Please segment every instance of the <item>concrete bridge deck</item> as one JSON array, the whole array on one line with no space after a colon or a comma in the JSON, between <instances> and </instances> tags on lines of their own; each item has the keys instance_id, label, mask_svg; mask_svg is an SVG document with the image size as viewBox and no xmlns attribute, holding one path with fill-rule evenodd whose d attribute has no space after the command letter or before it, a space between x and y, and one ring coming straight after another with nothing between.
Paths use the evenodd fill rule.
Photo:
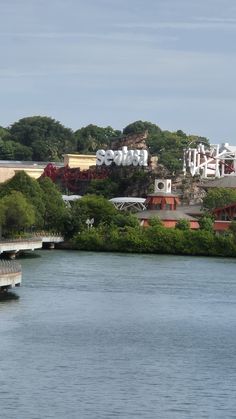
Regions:
<instances>
[{"instance_id":1,"label":"concrete bridge deck","mask_svg":"<svg viewBox=\"0 0 236 419\"><path fill-rule=\"evenodd\" d=\"M0 293L8 290L8 289L20 286L22 278L22 273L20 264L14 261L2 260L0 260Z\"/></svg>"},{"instance_id":2,"label":"concrete bridge deck","mask_svg":"<svg viewBox=\"0 0 236 419\"><path fill-rule=\"evenodd\" d=\"M54 248L56 243L64 242L64 238L62 236L54 234L39 233L30 238L14 239L0 239L0 254L5 253L6 256L12 259L14 259L17 254L22 251L33 251L36 249L41 249L42 247L46 247L51 249Z\"/></svg>"},{"instance_id":3,"label":"concrete bridge deck","mask_svg":"<svg viewBox=\"0 0 236 419\"><path fill-rule=\"evenodd\" d=\"M21 251L28 251L26 250L35 251L33 250L42 248L42 239L40 238L32 238L28 239L8 239L0 240L0 254L4 253L9 257L14 259L15 255Z\"/></svg>"},{"instance_id":4,"label":"concrete bridge deck","mask_svg":"<svg viewBox=\"0 0 236 419\"><path fill-rule=\"evenodd\" d=\"M42 247L46 248L53 249L55 248L55 244L60 243L64 241L64 237L59 234L52 234L45 232L41 232L36 233L35 237L41 238L42 242Z\"/></svg>"}]
</instances>

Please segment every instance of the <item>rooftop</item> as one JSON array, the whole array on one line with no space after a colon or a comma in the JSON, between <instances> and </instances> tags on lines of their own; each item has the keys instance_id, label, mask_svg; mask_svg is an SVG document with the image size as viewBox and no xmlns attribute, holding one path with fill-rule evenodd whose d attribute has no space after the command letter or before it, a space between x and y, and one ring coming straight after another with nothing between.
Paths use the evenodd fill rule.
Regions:
<instances>
[{"instance_id":1,"label":"rooftop","mask_svg":"<svg viewBox=\"0 0 236 419\"><path fill-rule=\"evenodd\" d=\"M149 219L154 217L158 217L162 220L168 220L173 221L171 220L177 221L175 220L185 219L191 221L196 221L197 219L185 213L184 211L180 210L173 210L175 211L169 210L146 210L136 214L137 217L141 219Z\"/></svg>"},{"instance_id":2,"label":"rooftop","mask_svg":"<svg viewBox=\"0 0 236 419\"><path fill-rule=\"evenodd\" d=\"M210 180L206 181L208 182L203 182L201 186L204 188L208 189L209 188L236 188L236 178L235 174L233 175L225 176L221 178Z\"/></svg>"}]
</instances>

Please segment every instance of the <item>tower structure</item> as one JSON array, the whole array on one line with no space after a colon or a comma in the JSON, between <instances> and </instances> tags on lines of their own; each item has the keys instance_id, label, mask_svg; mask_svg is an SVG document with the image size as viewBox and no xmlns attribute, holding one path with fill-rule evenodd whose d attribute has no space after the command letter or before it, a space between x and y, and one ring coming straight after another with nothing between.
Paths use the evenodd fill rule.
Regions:
<instances>
[{"instance_id":1,"label":"tower structure","mask_svg":"<svg viewBox=\"0 0 236 419\"><path fill-rule=\"evenodd\" d=\"M231 175L236 177L236 146L231 146L227 143L220 144L213 144L206 146L200 143L194 148L189 148L184 151L184 158L183 171L185 175L188 171L193 176L198 175L203 178L221 177Z\"/></svg>"},{"instance_id":2,"label":"tower structure","mask_svg":"<svg viewBox=\"0 0 236 419\"><path fill-rule=\"evenodd\" d=\"M154 193L147 196L146 202L146 206L148 210L172 210L170 211L176 210L176 209L179 204L179 199L177 195L172 193L171 190L171 180L169 179L156 179L155 182Z\"/></svg>"}]
</instances>

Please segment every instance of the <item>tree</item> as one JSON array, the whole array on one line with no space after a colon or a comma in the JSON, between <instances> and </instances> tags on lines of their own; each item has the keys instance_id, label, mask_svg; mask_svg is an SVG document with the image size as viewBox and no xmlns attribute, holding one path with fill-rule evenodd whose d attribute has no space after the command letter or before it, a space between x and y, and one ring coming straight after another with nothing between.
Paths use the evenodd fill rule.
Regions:
<instances>
[{"instance_id":1,"label":"tree","mask_svg":"<svg viewBox=\"0 0 236 419\"><path fill-rule=\"evenodd\" d=\"M181 230L189 230L190 228L190 222L186 219L180 219L176 224L175 228Z\"/></svg>"},{"instance_id":2,"label":"tree","mask_svg":"<svg viewBox=\"0 0 236 419\"><path fill-rule=\"evenodd\" d=\"M17 191L22 193L27 200L32 204L35 209L35 213L36 217L35 224L37 228L42 228L43 224L43 217L45 209L45 204L43 198L43 193L41 188L36 180L32 178L23 171L18 171L14 177L0 185L0 197L4 197L9 194L13 191Z\"/></svg>"},{"instance_id":3,"label":"tree","mask_svg":"<svg viewBox=\"0 0 236 419\"><path fill-rule=\"evenodd\" d=\"M64 227L67 217L69 217L69 212L62 198L62 196L57 187L50 178L46 177L39 178L39 184L42 191L42 196L44 203L43 224L43 228L47 230L53 230L59 232L64 232Z\"/></svg>"},{"instance_id":4,"label":"tree","mask_svg":"<svg viewBox=\"0 0 236 419\"><path fill-rule=\"evenodd\" d=\"M154 228L156 229L164 227L164 225L160 218L157 216L150 218L149 222L149 226Z\"/></svg>"},{"instance_id":5,"label":"tree","mask_svg":"<svg viewBox=\"0 0 236 419\"><path fill-rule=\"evenodd\" d=\"M8 129L6 128L4 128L0 126L0 139L5 139L9 138L10 134Z\"/></svg>"},{"instance_id":6,"label":"tree","mask_svg":"<svg viewBox=\"0 0 236 419\"><path fill-rule=\"evenodd\" d=\"M76 131L75 131L74 135L77 142L77 151L84 153L93 153L102 148L106 148L109 146L111 139L115 138L121 134L120 131L116 130L109 126L105 128L91 124Z\"/></svg>"},{"instance_id":7,"label":"tree","mask_svg":"<svg viewBox=\"0 0 236 419\"><path fill-rule=\"evenodd\" d=\"M5 196L2 200L2 204L4 208L4 212L5 214L3 224L3 230L8 234L12 235L12 234L24 231L25 228L28 228L34 224L35 220L35 213L33 205L31 205L21 192L17 191L11 191L9 195Z\"/></svg>"},{"instance_id":8,"label":"tree","mask_svg":"<svg viewBox=\"0 0 236 419\"><path fill-rule=\"evenodd\" d=\"M228 188L211 188L207 193L203 199L203 201L202 205L204 209L209 211L214 209L223 207L229 204L234 203L236 202L236 190Z\"/></svg>"},{"instance_id":9,"label":"tree","mask_svg":"<svg viewBox=\"0 0 236 419\"><path fill-rule=\"evenodd\" d=\"M203 215L198 221L201 231L202 230L213 232L214 219L211 215L206 213L206 214Z\"/></svg>"},{"instance_id":10,"label":"tree","mask_svg":"<svg viewBox=\"0 0 236 419\"><path fill-rule=\"evenodd\" d=\"M137 121L124 128L123 134L138 134L142 133L147 132L147 137L146 142L149 148L150 154L158 156L158 162L163 165L168 169L171 174L175 174L181 172L183 167L183 159L184 149L188 147L189 143L193 147L200 142L207 144L208 140L204 137L193 136L187 136L182 130L178 130L175 132L163 131L156 125L146 121Z\"/></svg>"},{"instance_id":11,"label":"tree","mask_svg":"<svg viewBox=\"0 0 236 419\"><path fill-rule=\"evenodd\" d=\"M144 131L148 131L148 134L161 133L161 129L155 124L151 123L152 122L138 120L130 124L123 129L123 133L124 135L135 134L140 134L146 132Z\"/></svg>"},{"instance_id":12,"label":"tree","mask_svg":"<svg viewBox=\"0 0 236 419\"><path fill-rule=\"evenodd\" d=\"M87 195L82 198L72 203L71 210L71 236L78 232L87 228L86 220L89 219L89 220L93 219L94 221L93 226L96 227L101 224L111 224L114 219L118 213L118 211L111 202L104 198L100 196L91 195Z\"/></svg>"},{"instance_id":13,"label":"tree","mask_svg":"<svg viewBox=\"0 0 236 419\"><path fill-rule=\"evenodd\" d=\"M14 160L14 150L13 146L12 141L5 141L0 138L0 159L3 160Z\"/></svg>"},{"instance_id":14,"label":"tree","mask_svg":"<svg viewBox=\"0 0 236 419\"><path fill-rule=\"evenodd\" d=\"M74 138L72 130L63 126L60 122L45 116L34 116L21 119L9 128L11 139L23 145L31 148L33 160L44 161L57 161L61 160L64 153L70 152L74 151L75 147Z\"/></svg>"},{"instance_id":15,"label":"tree","mask_svg":"<svg viewBox=\"0 0 236 419\"><path fill-rule=\"evenodd\" d=\"M110 179L96 179L91 181L88 187L87 192L88 194L92 194L101 195L106 198L111 198L117 195L119 186L118 183L117 183L109 178Z\"/></svg>"},{"instance_id":16,"label":"tree","mask_svg":"<svg viewBox=\"0 0 236 419\"><path fill-rule=\"evenodd\" d=\"M183 167L183 156L184 150L190 142L187 136L180 129L176 133L172 133L168 131L162 131L158 133L154 133L148 136L147 143L149 147L151 154L157 154L159 163L163 164L171 173L175 174L181 171Z\"/></svg>"},{"instance_id":17,"label":"tree","mask_svg":"<svg viewBox=\"0 0 236 419\"><path fill-rule=\"evenodd\" d=\"M32 149L29 147L23 145L14 141L8 140L8 141L0 139L0 159L5 160L32 160Z\"/></svg>"}]
</instances>

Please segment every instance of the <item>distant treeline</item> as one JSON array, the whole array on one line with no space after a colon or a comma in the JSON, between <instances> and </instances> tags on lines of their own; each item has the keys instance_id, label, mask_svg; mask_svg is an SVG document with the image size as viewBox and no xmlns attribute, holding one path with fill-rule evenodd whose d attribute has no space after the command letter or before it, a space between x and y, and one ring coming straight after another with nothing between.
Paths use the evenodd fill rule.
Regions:
<instances>
[{"instance_id":1,"label":"distant treeline","mask_svg":"<svg viewBox=\"0 0 236 419\"><path fill-rule=\"evenodd\" d=\"M91 124L75 131L62 125L60 122L46 116L33 116L24 118L5 128L0 126L0 160L46 161L62 161L64 153L78 153L85 154L94 153L99 149L108 147L114 139L118 139L129 134L139 134L147 132L147 145L151 155L157 155L161 164L174 174L178 173L182 168L183 149L191 143L192 146L198 142L208 143L207 138L194 135L187 135L181 130L174 132L163 130L155 124L145 121L137 121L130 124L121 131L110 127L101 127Z\"/></svg>"}]
</instances>

